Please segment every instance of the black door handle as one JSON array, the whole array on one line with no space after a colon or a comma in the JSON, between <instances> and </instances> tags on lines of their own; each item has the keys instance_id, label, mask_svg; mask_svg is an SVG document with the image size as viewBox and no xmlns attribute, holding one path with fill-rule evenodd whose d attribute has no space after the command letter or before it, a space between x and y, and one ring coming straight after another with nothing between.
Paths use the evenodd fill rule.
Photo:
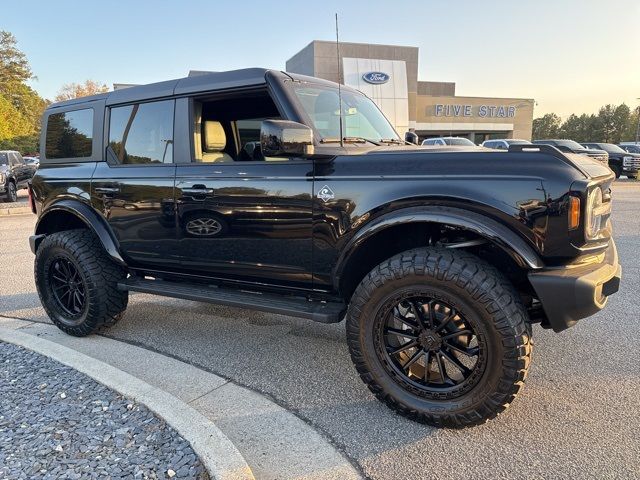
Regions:
<instances>
[{"instance_id":1,"label":"black door handle","mask_svg":"<svg viewBox=\"0 0 640 480\"><path fill-rule=\"evenodd\" d=\"M212 188L208 188L203 185L197 184L198 185L193 185L193 187L182 188L182 192L188 194L196 194L201 195L206 194L210 195L214 193L214 189Z\"/></svg>"}]
</instances>

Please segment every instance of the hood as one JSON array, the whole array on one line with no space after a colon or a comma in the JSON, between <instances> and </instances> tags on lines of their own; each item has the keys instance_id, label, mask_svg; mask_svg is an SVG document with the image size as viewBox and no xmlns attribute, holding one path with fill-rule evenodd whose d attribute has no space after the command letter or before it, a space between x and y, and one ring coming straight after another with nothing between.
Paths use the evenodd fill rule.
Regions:
<instances>
[{"instance_id":1,"label":"hood","mask_svg":"<svg viewBox=\"0 0 640 480\"><path fill-rule=\"evenodd\" d=\"M572 164L589 178L595 178L613 175L613 173L609 167L604 163L588 155L575 153L572 154L568 153L563 154L570 162Z\"/></svg>"}]
</instances>

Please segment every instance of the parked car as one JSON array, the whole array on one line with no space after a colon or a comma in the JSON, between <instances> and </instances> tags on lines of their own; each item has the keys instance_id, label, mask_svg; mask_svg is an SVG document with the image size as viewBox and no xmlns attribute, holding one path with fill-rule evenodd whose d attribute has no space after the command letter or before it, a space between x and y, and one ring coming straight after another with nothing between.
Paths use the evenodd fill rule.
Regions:
<instances>
[{"instance_id":1,"label":"parked car","mask_svg":"<svg viewBox=\"0 0 640 480\"><path fill-rule=\"evenodd\" d=\"M35 282L43 307L55 325L71 335L83 336L116 323L125 315L129 292L142 292L284 314L327 323L346 321L347 344L359 375L377 397L402 415L439 427L460 427L480 424L502 412L522 388L531 361L533 323L558 332L601 310L619 287L621 273L610 220L613 172L605 165L543 145L512 145L507 153L478 148L424 148L404 143L374 103L359 91L321 79L259 68L215 73L130 88L49 105L42 118L41 165L31 184L32 209L39 215L30 246L35 255Z\"/></svg>"},{"instance_id":2,"label":"parked car","mask_svg":"<svg viewBox=\"0 0 640 480\"><path fill-rule=\"evenodd\" d=\"M617 145L620 147L624 150L631 153L640 153L640 143L628 143L624 142Z\"/></svg>"},{"instance_id":3,"label":"parked car","mask_svg":"<svg viewBox=\"0 0 640 480\"><path fill-rule=\"evenodd\" d=\"M0 150L0 195L6 202L13 202L17 201L17 191L21 189L27 188L28 181L33 177L36 170L27 165L19 152L10 150Z\"/></svg>"},{"instance_id":4,"label":"parked car","mask_svg":"<svg viewBox=\"0 0 640 480\"><path fill-rule=\"evenodd\" d=\"M23 158L27 164L34 165L36 166L39 165L39 159L38 157L28 156L24 156Z\"/></svg>"},{"instance_id":5,"label":"parked car","mask_svg":"<svg viewBox=\"0 0 640 480\"><path fill-rule=\"evenodd\" d=\"M585 148L592 149L603 150L608 153L608 160L609 166L614 172L617 178L624 174L631 179L636 179L638 176L638 172L640 169L640 154L627 152L617 145L609 143L594 142L581 143Z\"/></svg>"},{"instance_id":6,"label":"parked car","mask_svg":"<svg viewBox=\"0 0 640 480\"><path fill-rule=\"evenodd\" d=\"M440 137L436 138L432 138L426 139L422 141L422 145L457 146L476 146L473 142L466 138L462 137Z\"/></svg>"},{"instance_id":7,"label":"parked car","mask_svg":"<svg viewBox=\"0 0 640 480\"><path fill-rule=\"evenodd\" d=\"M545 139L541 140L535 140L531 143L535 145L550 145L565 153L576 153L582 155L587 155L607 165L609 164L609 154L603 150L596 150L585 148L577 142L570 140L564 140Z\"/></svg>"},{"instance_id":8,"label":"parked car","mask_svg":"<svg viewBox=\"0 0 640 480\"><path fill-rule=\"evenodd\" d=\"M530 145L531 143L530 141L517 139L492 139L490 140L485 140L481 145L482 147L501 150L508 150L510 145Z\"/></svg>"}]
</instances>

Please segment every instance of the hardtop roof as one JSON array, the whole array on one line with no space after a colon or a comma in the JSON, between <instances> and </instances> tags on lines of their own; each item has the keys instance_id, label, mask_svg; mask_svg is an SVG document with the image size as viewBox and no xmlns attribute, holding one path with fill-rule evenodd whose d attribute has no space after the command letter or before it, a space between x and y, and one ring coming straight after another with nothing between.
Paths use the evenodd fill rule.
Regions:
<instances>
[{"instance_id":1,"label":"hardtop roof","mask_svg":"<svg viewBox=\"0 0 640 480\"><path fill-rule=\"evenodd\" d=\"M107 105L119 104L164 97L250 86L257 86L266 84L266 74L271 72L277 75L301 81L337 86L336 83L323 79L262 68L248 68L237 70L218 72L203 73L193 76L125 88L100 94L72 99L51 104L46 108L53 109L75 105L85 104L96 101L105 100Z\"/></svg>"}]
</instances>

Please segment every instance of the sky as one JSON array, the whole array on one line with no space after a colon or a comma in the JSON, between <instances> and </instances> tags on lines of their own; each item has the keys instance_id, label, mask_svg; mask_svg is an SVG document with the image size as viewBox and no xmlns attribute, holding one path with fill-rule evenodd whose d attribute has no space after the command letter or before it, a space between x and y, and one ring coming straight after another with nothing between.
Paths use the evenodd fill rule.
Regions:
<instances>
[{"instance_id":1,"label":"sky","mask_svg":"<svg viewBox=\"0 0 640 480\"><path fill-rule=\"evenodd\" d=\"M419 46L419 80L455 81L457 95L532 98L536 99L535 117L554 112L565 118L572 113L595 113L601 105L626 103L635 108L640 96L640 0L460 0L368 1L352 0L292 1L138 0L101 2L86 0L4 0L0 12L0 30L8 30L16 36L19 48L25 52L37 78L31 85L44 97L52 99L63 84L91 79L106 83L147 83L186 76L189 70L227 70L248 67L285 68L285 61L313 40L335 40L334 14L339 15L341 41Z\"/></svg>"}]
</instances>

